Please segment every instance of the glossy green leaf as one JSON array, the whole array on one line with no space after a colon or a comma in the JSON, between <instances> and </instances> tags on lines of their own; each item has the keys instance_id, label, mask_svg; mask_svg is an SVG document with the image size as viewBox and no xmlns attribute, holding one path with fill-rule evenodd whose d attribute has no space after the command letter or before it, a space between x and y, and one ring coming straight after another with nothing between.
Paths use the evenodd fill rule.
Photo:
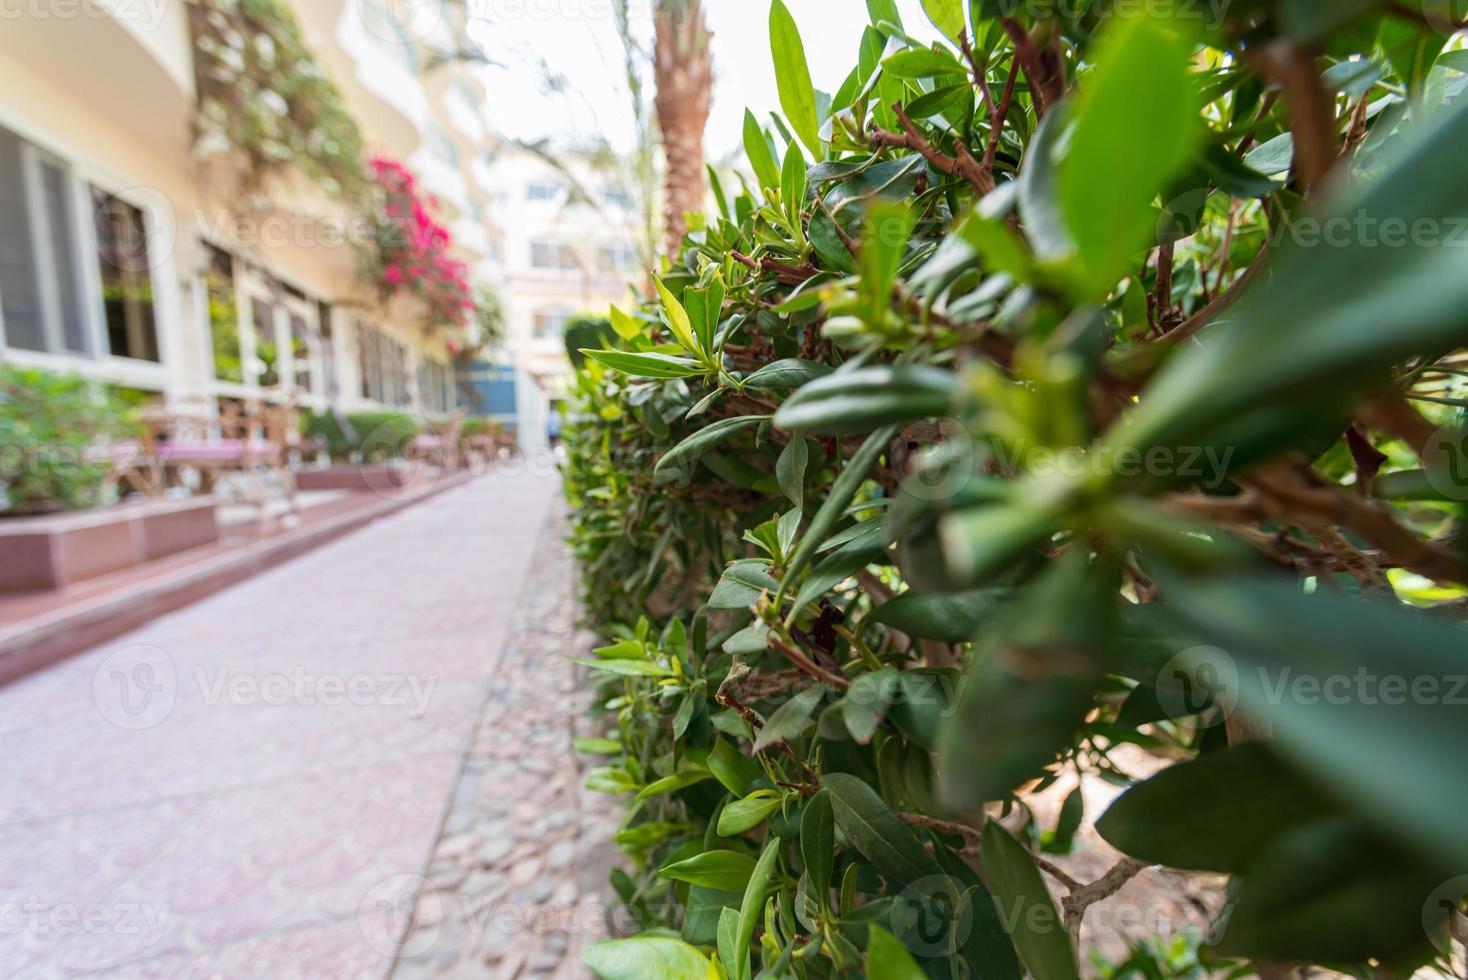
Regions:
<instances>
[{"instance_id":1,"label":"glossy green leaf","mask_svg":"<svg viewBox=\"0 0 1468 980\"><path fill-rule=\"evenodd\" d=\"M1292 769L1280 762L1270 747L1260 743L1242 745L1175 764L1128 790L1097 820L1096 829L1108 843L1132 857L1183 869L1241 873L1271 840L1294 827L1334 812L1338 807Z\"/></svg>"},{"instance_id":2,"label":"glossy green leaf","mask_svg":"<svg viewBox=\"0 0 1468 980\"><path fill-rule=\"evenodd\" d=\"M814 795L807 803L802 814L800 833L801 858L810 881L812 892L824 907L831 886L834 861L835 840L834 835L834 819L829 791L823 789Z\"/></svg>"},{"instance_id":3,"label":"glossy green leaf","mask_svg":"<svg viewBox=\"0 0 1468 980\"><path fill-rule=\"evenodd\" d=\"M735 962L733 980L749 980L750 976L748 953L754 931L761 917L767 890L778 860L780 843L777 837L767 843L757 863L745 891L738 916L737 925L731 951Z\"/></svg>"},{"instance_id":4,"label":"glossy green leaf","mask_svg":"<svg viewBox=\"0 0 1468 980\"><path fill-rule=\"evenodd\" d=\"M743 892L755 867L755 859L743 853L726 850L710 850L661 868L660 873L665 877L720 891Z\"/></svg>"},{"instance_id":5,"label":"glossy green leaf","mask_svg":"<svg viewBox=\"0 0 1468 980\"><path fill-rule=\"evenodd\" d=\"M927 980L927 976L904 946L888 932L874 924L868 927L869 938L867 950L866 975L870 980Z\"/></svg>"},{"instance_id":6,"label":"glossy green leaf","mask_svg":"<svg viewBox=\"0 0 1468 980\"><path fill-rule=\"evenodd\" d=\"M705 373L705 368L693 361L686 358L652 352L640 353L617 351L582 349L580 353L608 367L635 377L658 379L673 379L691 377Z\"/></svg>"},{"instance_id":7,"label":"glossy green leaf","mask_svg":"<svg viewBox=\"0 0 1468 980\"><path fill-rule=\"evenodd\" d=\"M669 469L697 459L706 450L722 442L739 431L756 426L770 418L770 416L736 416L717 421L699 430L686 438L660 458L655 466L654 473L659 474Z\"/></svg>"},{"instance_id":8,"label":"glossy green leaf","mask_svg":"<svg viewBox=\"0 0 1468 980\"><path fill-rule=\"evenodd\" d=\"M711 778L713 774L703 769L689 769L659 779L645 787L637 796L638 800L671 793Z\"/></svg>"},{"instance_id":9,"label":"glossy green leaf","mask_svg":"<svg viewBox=\"0 0 1468 980\"><path fill-rule=\"evenodd\" d=\"M1088 299L1105 296L1131 263L1135 253L1150 243L1154 228L1153 199L1182 171L1202 142L1203 131L1190 72L1193 44L1176 33L1178 21L1164 23L1142 16L1109 19L1101 31L1089 56L1097 66L1082 86L1072 114L1076 121L1058 173L1058 195L1084 271ZM1105 193L1097 193L1096 175L1106 173Z\"/></svg>"},{"instance_id":10,"label":"glossy green leaf","mask_svg":"<svg viewBox=\"0 0 1468 980\"><path fill-rule=\"evenodd\" d=\"M691 353L696 354L706 353L699 346L695 337L688 314L682 303L666 286L660 278L654 277L654 282L672 333L678 343Z\"/></svg>"},{"instance_id":11,"label":"glossy green leaf","mask_svg":"<svg viewBox=\"0 0 1468 980\"><path fill-rule=\"evenodd\" d=\"M873 789L857 777L844 773L831 773L826 776L825 785L830 794L835 822L856 848L884 874L901 883L911 883L942 874L941 869L910 828L900 820Z\"/></svg>"},{"instance_id":12,"label":"glossy green leaf","mask_svg":"<svg viewBox=\"0 0 1468 980\"><path fill-rule=\"evenodd\" d=\"M770 715L754 744L754 752L758 754L773 745L793 740L801 736L811 723L813 714L826 691L823 685L814 685L796 693Z\"/></svg>"},{"instance_id":13,"label":"glossy green leaf","mask_svg":"<svg viewBox=\"0 0 1468 980\"><path fill-rule=\"evenodd\" d=\"M819 126L815 95L800 34L793 18L782 0L772 0L769 17L769 30L778 91L781 107L795 134L817 160L825 156L819 136Z\"/></svg>"},{"instance_id":14,"label":"glossy green leaf","mask_svg":"<svg viewBox=\"0 0 1468 980\"><path fill-rule=\"evenodd\" d=\"M958 593L932 593L910 590L877 607L867 622L886 625L910 636L952 643L965 642L972 639L979 625L991 616L1010 594L1009 590L985 589Z\"/></svg>"},{"instance_id":15,"label":"glossy green leaf","mask_svg":"<svg viewBox=\"0 0 1468 980\"><path fill-rule=\"evenodd\" d=\"M729 837L745 833L768 819L781 808L783 801L779 794L771 790L758 790L744 798L730 803L721 811L717 825L717 832L720 836Z\"/></svg>"},{"instance_id":16,"label":"glossy green leaf","mask_svg":"<svg viewBox=\"0 0 1468 980\"><path fill-rule=\"evenodd\" d=\"M798 388L812 381L831 374L832 370L829 366L797 358L789 358L767 363L743 381L746 387L758 389Z\"/></svg>"},{"instance_id":17,"label":"glossy green leaf","mask_svg":"<svg viewBox=\"0 0 1468 980\"><path fill-rule=\"evenodd\" d=\"M1007 924L1020 957L1035 980L1080 980L1076 954L1059 913L1029 852L995 820L989 820L983 829L981 850L984 867L1003 921Z\"/></svg>"},{"instance_id":18,"label":"glossy green leaf","mask_svg":"<svg viewBox=\"0 0 1468 980\"><path fill-rule=\"evenodd\" d=\"M743 138L746 157L762 190L780 187L780 169L776 162L765 133L752 113L746 108L744 119Z\"/></svg>"},{"instance_id":19,"label":"glossy green leaf","mask_svg":"<svg viewBox=\"0 0 1468 980\"><path fill-rule=\"evenodd\" d=\"M589 947L583 957L585 965L603 980L646 980L651 976L664 980L708 980L709 961L698 949L677 938L666 936L649 934L623 939L599 942Z\"/></svg>"},{"instance_id":20,"label":"glossy green leaf","mask_svg":"<svg viewBox=\"0 0 1468 980\"><path fill-rule=\"evenodd\" d=\"M790 397L776 413L775 424L783 429L821 434L862 434L892 423L909 422L947 415L951 409L956 387L953 374L936 368L911 366L882 366L838 372L807 384Z\"/></svg>"}]
</instances>

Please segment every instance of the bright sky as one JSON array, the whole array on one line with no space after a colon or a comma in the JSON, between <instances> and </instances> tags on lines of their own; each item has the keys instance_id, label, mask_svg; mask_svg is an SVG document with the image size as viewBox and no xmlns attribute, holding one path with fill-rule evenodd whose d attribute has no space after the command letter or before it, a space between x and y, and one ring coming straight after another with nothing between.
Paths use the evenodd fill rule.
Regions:
<instances>
[{"instance_id":1,"label":"bright sky","mask_svg":"<svg viewBox=\"0 0 1468 980\"><path fill-rule=\"evenodd\" d=\"M525 139L603 133L620 150L630 144L631 120L611 0L469 0L477 24L473 34L502 67L486 68L491 114L498 130L508 136ZM716 78L713 106L705 143L710 160L722 160L740 146L744 108L752 108L762 119L779 105L769 45L767 0L703 0L713 39ZM862 29L868 22L865 0L786 0L801 31L815 86L828 92L837 88L855 63ZM921 11L920 0L897 0L907 31L925 40L939 36ZM631 0L635 26L650 44L652 0ZM567 81L566 92L548 94L541 91L541 61Z\"/></svg>"}]
</instances>

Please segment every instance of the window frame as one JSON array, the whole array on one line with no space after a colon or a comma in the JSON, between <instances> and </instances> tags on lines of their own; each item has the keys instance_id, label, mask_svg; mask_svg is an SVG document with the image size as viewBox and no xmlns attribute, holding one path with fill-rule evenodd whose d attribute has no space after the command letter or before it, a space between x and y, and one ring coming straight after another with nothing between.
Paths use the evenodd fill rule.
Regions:
<instances>
[{"instance_id":1,"label":"window frame","mask_svg":"<svg viewBox=\"0 0 1468 980\"><path fill-rule=\"evenodd\" d=\"M0 305L0 357L9 362L59 372L74 372L112 382L162 392L178 381L179 354L175 332L183 311L167 291L175 265L171 236L175 233L169 203L151 201L140 192L147 187L112 172L75 149L49 137L47 133L25 119L0 108L0 125L19 139L22 192L28 219L47 218L42 198L41 163L57 166L64 180L72 235L72 253L78 269L79 306L87 352L68 350L54 300L43 300L42 333L48 348L40 351L9 344L3 309ZM158 361L114 355L107 340L98 243L91 200L92 187L141 211L145 221ZM29 220L31 248L50 243L50 229L38 236L36 220ZM53 254L36 252L38 285L45 285L42 268L51 268ZM50 346L60 337L60 346Z\"/></svg>"}]
</instances>

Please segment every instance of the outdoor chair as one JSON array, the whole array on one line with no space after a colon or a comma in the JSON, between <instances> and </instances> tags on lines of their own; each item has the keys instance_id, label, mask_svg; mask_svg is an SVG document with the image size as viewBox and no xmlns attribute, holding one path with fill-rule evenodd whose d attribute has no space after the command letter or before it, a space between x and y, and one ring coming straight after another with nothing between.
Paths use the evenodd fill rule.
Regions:
<instances>
[{"instance_id":1,"label":"outdoor chair","mask_svg":"<svg viewBox=\"0 0 1468 980\"><path fill-rule=\"evenodd\" d=\"M461 460L461 438L467 411L460 409L451 415L445 427L438 431L419 434L410 443L409 452L412 457L434 463L446 471L452 471L459 467Z\"/></svg>"},{"instance_id":2,"label":"outdoor chair","mask_svg":"<svg viewBox=\"0 0 1468 980\"><path fill-rule=\"evenodd\" d=\"M142 412L140 439L135 443L112 447L114 485L124 485L147 497L160 497L170 488L184 485L183 473L190 470L198 474L200 493L213 493L222 477L239 476L243 499L259 508L262 521L266 515L268 494L261 478L261 470L274 474L293 514L298 508L296 485L289 463L300 442L295 399L291 393L278 393L273 400L257 399L244 405L225 403L216 418L209 413L207 404L169 408L152 404Z\"/></svg>"}]
</instances>

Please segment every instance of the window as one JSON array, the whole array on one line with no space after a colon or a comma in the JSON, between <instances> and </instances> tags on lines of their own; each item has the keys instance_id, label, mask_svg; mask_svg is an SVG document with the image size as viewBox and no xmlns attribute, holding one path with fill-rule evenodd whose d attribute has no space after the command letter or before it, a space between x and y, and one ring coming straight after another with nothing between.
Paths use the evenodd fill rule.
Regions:
<instances>
[{"instance_id":1,"label":"window","mask_svg":"<svg viewBox=\"0 0 1468 980\"><path fill-rule=\"evenodd\" d=\"M215 378L225 382L244 383L244 377L237 310L232 256L222 250L206 244L209 261L204 277L206 307L206 321L213 357Z\"/></svg>"},{"instance_id":2,"label":"window","mask_svg":"<svg viewBox=\"0 0 1468 980\"><path fill-rule=\"evenodd\" d=\"M149 218L144 210L79 180L66 162L0 128L0 319L8 346L21 350L92 357L109 355L157 363L160 359L149 248Z\"/></svg>"},{"instance_id":3,"label":"window","mask_svg":"<svg viewBox=\"0 0 1468 980\"><path fill-rule=\"evenodd\" d=\"M405 346L379 329L359 320L357 325L359 366L361 381L361 392L364 398L385 404L406 407L411 404L408 370L408 354Z\"/></svg>"},{"instance_id":4,"label":"window","mask_svg":"<svg viewBox=\"0 0 1468 980\"><path fill-rule=\"evenodd\" d=\"M533 323L533 333L536 338L554 338L562 336L567 325L572 318L571 314L561 311L539 311L534 314Z\"/></svg>"},{"instance_id":5,"label":"window","mask_svg":"<svg viewBox=\"0 0 1468 980\"><path fill-rule=\"evenodd\" d=\"M159 361L146 221L140 209L93 187L91 191L96 229L106 331L110 350L113 355L155 362Z\"/></svg>"},{"instance_id":6,"label":"window","mask_svg":"<svg viewBox=\"0 0 1468 980\"><path fill-rule=\"evenodd\" d=\"M275 323L276 309L273 304L254 298L251 302L251 320L254 331L256 355L256 374L260 387L270 387L280 384L280 354Z\"/></svg>"},{"instance_id":7,"label":"window","mask_svg":"<svg viewBox=\"0 0 1468 980\"><path fill-rule=\"evenodd\" d=\"M303 392L310 393L315 391L313 372L313 352L317 346L312 330L305 317L293 311L290 316L291 358L293 369L293 384Z\"/></svg>"},{"instance_id":8,"label":"window","mask_svg":"<svg viewBox=\"0 0 1468 980\"><path fill-rule=\"evenodd\" d=\"M541 242L532 242L531 247L531 264L533 268L566 271L573 271L579 268L574 251L571 246L564 244Z\"/></svg>"},{"instance_id":9,"label":"window","mask_svg":"<svg viewBox=\"0 0 1468 980\"><path fill-rule=\"evenodd\" d=\"M533 182L527 186L526 197L527 201L554 201L560 198L562 191L560 184L552 182Z\"/></svg>"},{"instance_id":10,"label":"window","mask_svg":"<svg viewBox=\"0 0 1468 980\"><path fill-rule=\"evenodd\" d=\"M430 123L428 129L428 141L430 149L436 158L450 167L457 168L459 164L458 148L453 139L442 128Z\"/></svg>"},{"instance_id":11,"label":"window","mask_svg":"<svg viewBox=\"0 0 1468 980\"><path fill-rule=\"evenodd\" d=\"M638 258L634 249L625 245L604 245L599 249L598 258L598 266L601 271L609 273L619 273L635 269L638 263Z\"/></svg>"},{"instance_id":12,"label":"window","mask_svg":"<svg viewBox=\"0 0 1468 980\"><path fill-rule=\"evenodd\" d=\"M604 202L626 209L632 208L632 198L624 188L607 186L602 189L601 196Z\"/></svg>"}]
</instances>

